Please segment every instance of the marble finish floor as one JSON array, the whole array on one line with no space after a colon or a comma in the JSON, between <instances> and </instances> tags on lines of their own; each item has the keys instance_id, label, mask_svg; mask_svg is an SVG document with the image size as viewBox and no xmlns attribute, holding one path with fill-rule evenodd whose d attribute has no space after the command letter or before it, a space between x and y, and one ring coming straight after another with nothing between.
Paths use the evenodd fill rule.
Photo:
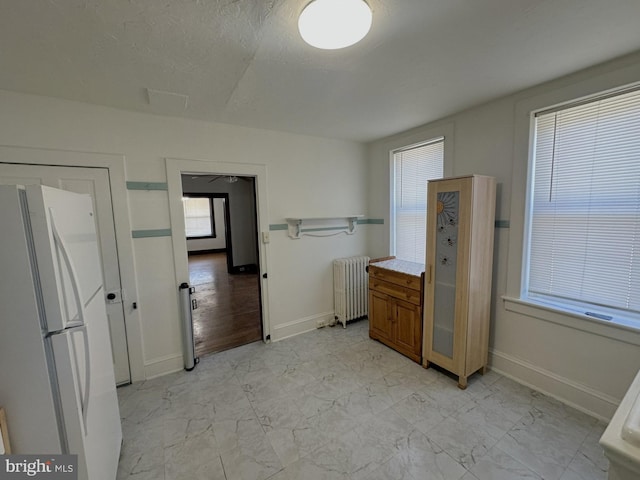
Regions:
<instances>
[{"instance_id":1,"label":"marble finish floor","mask_svg":"<svg viewBox=\"0 0 640 480\"><path fill-rule=\"evenodd\" d=\"M608 463L597 443L605 424L493 372L471 376L468 389L458 390L455 380L433 369L427 370L368 337L368 322L349 323L347 329L328 327L268 345L258 342L204 357L194 371L178 373L118 389L124 437L118 480L226 479L231 480L376 480L380 479L497 480L604 480L607 476Z\"/></svg>"}]
</instances>

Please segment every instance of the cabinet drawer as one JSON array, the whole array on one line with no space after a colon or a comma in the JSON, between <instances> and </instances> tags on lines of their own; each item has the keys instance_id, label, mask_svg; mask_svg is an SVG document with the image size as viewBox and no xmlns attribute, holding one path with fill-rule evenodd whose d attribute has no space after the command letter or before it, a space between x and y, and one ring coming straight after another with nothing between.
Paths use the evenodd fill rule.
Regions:
<instances>
[{"instance_id":1,"label":"cabinet drawer","mask_svg":"<svg viewBox=\"0 0 640 480\"><path fill-rule=\"evenodd\" d=\"M419 291L421 288L421 282L420 277L409 275L405 273L395 271L377 267L374 264L369 266L370 279L377 279Z\"/></svg>"},{"instance_id":2,"label":"cabinet drawer","mask_svg":"<svg viewBox=\"0 0 640 480\"><path fill-rule=\"evenodd\" d=\"M421 294L419 289L417 290L400 286L390 282L378 279L370 275L369 284L369 289L380 292L399 299L407 301L416 305L420 305L421 301Z\"/></svg>"}]
</instances>

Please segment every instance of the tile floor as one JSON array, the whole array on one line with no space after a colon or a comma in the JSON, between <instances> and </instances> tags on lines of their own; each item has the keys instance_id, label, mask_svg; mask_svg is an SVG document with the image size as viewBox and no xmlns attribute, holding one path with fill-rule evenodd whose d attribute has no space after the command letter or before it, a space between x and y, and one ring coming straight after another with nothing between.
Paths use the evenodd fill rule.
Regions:
<instances>
[{"instance_id":1,"label":"tile floor","mask_svg":"<svg viewBox=\"0 0 640 480\"><path fill-rule=\"evenodd\" d=\"M379 479L504 480L533 479L558 480L605 480L608 463L597 443L605 424L490 371L486 376L473 375L466 391L457 389L456 381L433 369L427 370L368 337L368 322L361 321L349 324L347 329L329 327L271 344L254 343L202 358L195 371L178 373L118 389L124 437L118 480L150 479L307 480L324 479L375 480Z\"/></svg>"}]
</instances>

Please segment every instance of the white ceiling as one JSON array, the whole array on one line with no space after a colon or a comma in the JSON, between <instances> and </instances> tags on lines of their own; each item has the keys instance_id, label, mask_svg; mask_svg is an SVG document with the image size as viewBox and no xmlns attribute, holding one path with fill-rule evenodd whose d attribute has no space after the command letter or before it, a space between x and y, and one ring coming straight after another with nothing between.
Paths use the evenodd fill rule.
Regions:
<instances>
[{"instance_id":1,"label":"white ceiling","mask_svg":"<svg viewBox=\"0 0 640 480\"><path fill-rule=\"evenodd\" d=\"M308 0L1 0L0 5L0 89L59 97L119 108L321 136L367 141L411 128L468 107L640 49L640 0L368 0L374 15L372 30L362 43L340 51L319 51L305 44L298 35L296 18ZM179 95L148 94L146 88Z\"/></svg>"}]
</instances>

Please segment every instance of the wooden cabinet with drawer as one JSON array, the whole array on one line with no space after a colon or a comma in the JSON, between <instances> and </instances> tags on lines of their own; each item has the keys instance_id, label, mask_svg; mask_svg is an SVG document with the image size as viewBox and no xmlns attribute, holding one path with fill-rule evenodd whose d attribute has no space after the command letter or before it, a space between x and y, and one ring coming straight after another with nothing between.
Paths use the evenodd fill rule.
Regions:
<instances>
[{"instance_id":1,"label":"wooden cabinet with drawer","mask_svg":"<svg viewBox=\"0 0 640 480\"><path fill-rule=\"evenodd\" d=\"M424 265L393 259L388 259L378 262L372 262L369 266L369 334L370 338L378 340L388 346L417 362L421 362L422 354L422 310Z\"/></svg>"}]
</instances>

